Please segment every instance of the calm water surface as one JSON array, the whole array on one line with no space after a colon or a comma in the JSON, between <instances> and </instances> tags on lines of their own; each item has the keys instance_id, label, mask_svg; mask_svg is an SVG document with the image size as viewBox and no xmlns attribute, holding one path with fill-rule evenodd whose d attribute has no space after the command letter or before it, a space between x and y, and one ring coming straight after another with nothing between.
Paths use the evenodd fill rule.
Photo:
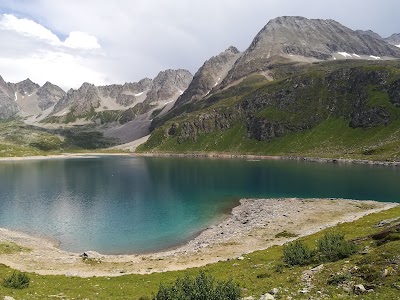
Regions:
<instances>
[{"instance_id":1,"label":"calm water surface","mask_svg":"<svg viewBox=\"0 0 400 300\"><path fill-rule=\"evenodd\" d=\"M49 236L59 240L61 249L78 252L92 250L104 253L137 253L161 250L184 242L238 203L238 199L244 197L327 197L361 199L372 199L382 201L400 202L400 168L374 166L325 164L285 161L210 160L205 159L112 157L105 157L78 159L62 159L0 162L0 227Z\"/></svg>"}]
</instances>

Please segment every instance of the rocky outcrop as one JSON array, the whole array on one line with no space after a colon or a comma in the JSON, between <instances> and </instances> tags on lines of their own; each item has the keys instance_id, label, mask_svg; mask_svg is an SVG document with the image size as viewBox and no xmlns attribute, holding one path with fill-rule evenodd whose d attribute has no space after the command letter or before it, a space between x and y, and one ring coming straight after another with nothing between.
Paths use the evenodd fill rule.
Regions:
<instances>
[{"instance_id":1,"label":"rocky outcrop","mask_svg":"<svg viewBox=\"0 0 400 300\"><path fill-rule=\"evenodd\" d=\"M101 98L100 100L98 88L89 83L85 83L77 90L70 89L64 97L56 104L54 108L53 113L57 113L61 111L66 108L70 108L70 110L76 115L83 115L91 110L100 106Z\"/></svg>"},{"instance_id":2,"label":"rocky outcrop","mask_svg":"<svg viewBox=\"0 0 400 300\"><path fill-rule=\"evenodd\" d=\"M37 97L38 106L42 111L47 109L53 106L61 99L66 95L66 92L59 87L49 82L46 82L43 86L38 89L36 93Z\"/></svg>"},{"instance_id":3,"label":"rocky outcrop","mask_svg":"<svg viewBox=\"0 0 400 300\"><path fill-rule=\"evenodd\" d=\"M149 103L161 101L175 101L188 87L194 76L187 70L180 69L178 70L168 70L160 72L153 81L150 89L145 100L146 103Z\"/></svg>"},{"instance_id":4,"label":"rocky outcrop","mask_svg":"<svg viewBox=\"0 0 400 300\"><path fill-rule=\"evenodd\" d=\"M340 59L355 54L359 57L363 56L370 59L370 55L377 58L386 57L400 58L400 49L373 37L369 34L359 33L348 28L333 20L309 19L301 17L280 17L270 21L256 36L249 47L237 61L232 69L226 77L221 86L224 87L237 80L254 73L266 71L274 64L282 59L296 61L307 61L309 62L321 60ZM341 53L344 55L335 55Z\"/></svg>"},{"instance_id":5,"label":"rocky outcrop","mask_svg":"<svg viewBox=\"0 0 400 300\"><path fill-rule=\"evenodd\" d=\"M0 120L3 120L8 119L13 117L21 111L16 103L15 88L13 84L8 83L4 81L2 77L0 75Z\"/></svg>"},{"instance_id":6,"label":"rocky outcrop","mask_svg":"<svg viewBox=\"0 0 400 300\"><path fill-rule=\"evenodd\" d=\"M398 47L400 47L400 33L396 33L394 34L389 37L384 39L387 43L394 45Z\"/></svg>"},{"instance_id":7,"label":"rocky outcrop","mask_svg":"<svg viewBox=\"0 0 400 300\"><path fill-rule=\"evenodd\" d=\"M204 63L202 67L198 70L194 76L192 81L189 86L186 90L177 100L174 106L174 108L178 107L186 103L198 101L210 93L212 89L216 87L225 77L228 72L239 57L240 53L237 48L233 47L229 47L228 49L218 55L211 58Z\"/></svg>"},{"instance_id":8,"label":"rocky outcrop","mask_svg":"<svg viewBox=\"0 0 400 300\"><path fill-rule=\"evenodd\" d=\"M379 40L383 40L383 38L377 33L371 30L356 30L357 33L361 35L367 35L375 39Z\"/></svg>"},{"instance_id":9,"label":"rocky outcrop","mask_svg":"<svg viewBox=\"0 0 400 300\"><path fill-rule=\"evenodd\" d=\"M31 95L37 91L40 87L39 85L33 82L32 82L29 78L25 80L15 84L16 88L16 91L21 95Z\"/></svg>"}]
</instances>

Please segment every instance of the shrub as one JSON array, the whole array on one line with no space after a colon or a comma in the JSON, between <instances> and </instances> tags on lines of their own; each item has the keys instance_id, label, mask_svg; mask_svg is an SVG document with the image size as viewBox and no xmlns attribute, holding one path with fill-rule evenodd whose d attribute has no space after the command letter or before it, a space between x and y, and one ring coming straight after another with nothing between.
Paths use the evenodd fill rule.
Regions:
<instances>
[{"instance_id":1,"label":"shrub","mask_svg":"<svg viewBox=\"0 0 400 300\"><path fill-rule=\"evenodd\" d=\"M350 279L351 279L351 276L342 274L333 274L327 281L327 283L330 285L337 285L341 284Z\"/></svg>"},{"instance_id":2,"label":"shrub","mask_svg":"<svg viewBox=\"0 0 400 300\"><path fill-rule=\"evenodd\" d=\"M356 252L356 246L351 242L344 240L344 234L337 233L330 231L324 235L321 239L317 240L317 249L319 253L319 258L323 263L328 261L333 262L348 257Z\"/></svg>"},{"instance_id":3,"label":"shrub","mask_svg":"<svg viewBox=\"0 0 400 300\"><path fill-rule=\"evenodd\" d=\"M4 279L4 281L3 285L8 288L19 289L23 289L29 287L30 280L28 276L24 273L18 272L14 272L12 275Z\"/></svg>"},{"instance_id":4,"label":"shrub","mask_svg":"<svg viewBox=\"0 0 400 300\"><path fill-rule=\"evenodd\" d=\"M298 265L304 265L310 262L311 259L313 255L312 251L302 242L298 240L291 243L286 244L283 249L284 261L287 264L291 266Z\"/></svg>"},{"instance_id":5,"label":"shrub","mask_svg":"<svg viewBox=\"0 0 400 300\"><path fill-rule=\"evenodd\" d=\"M169 287L160 284L159 290L153 300L184 300L188 299L193 300L236 300L240 299L240 294L241 292L239 286L233 283L232 280L217 282L215 285L215 280L211 275L207 275L203 272L201 272L193 279L187 275L185 277L177 279L173 286Z\"/></svg>"}]
</instances>

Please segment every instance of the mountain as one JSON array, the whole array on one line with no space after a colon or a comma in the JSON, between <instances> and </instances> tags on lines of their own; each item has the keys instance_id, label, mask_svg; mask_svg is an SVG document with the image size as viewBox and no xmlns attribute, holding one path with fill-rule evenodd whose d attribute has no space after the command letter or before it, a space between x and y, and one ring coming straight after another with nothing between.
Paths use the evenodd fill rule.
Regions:
<instances>
[{"instance_id":1,"label":"mountain","mask_svg":"<svg viewBox=\"0 0 400 300\"><path fill-rule=\"evenodd\" d=\"M59 87L47 81L44 85L37 90L36 94L39 108L43 111L48 109L53 106L61 99L66 95L65 91L63 90Z\"/></svg>"},{"instance_id":2,"label":"mountain","mask_svg":"<svg viewBox=\"0 0 400 300\"><path fill-rule=\"evenodd\" d=\"M271 68L276 62L294 61L305 62L310 62L348 58L355 59L369 59L400 58L400 49L372 37L368 34L361 34L348 28L333 20L309 19L302 17L280 17L270 21L256 36L249 47L237 61L220 86L225 87L231 83L256 72L268 76Z\"/></svg>"},{"instance_id":3,"label":"mountain","mask_svg":"<svg viewBox=\"0 0 400 300\"><path fill-rule=\"evenodd\" d=\"M188 87L194 76L187 70L180 69L178 70L168 70L160 72L153 81L151 88L147 94L145 102L149 103L161 101L174 102Z\"/></svg>"},{"instance_id":4,"label":"mountain","mask_svg":"<svg viewBox=\"0 0 400 300\"><path fill-rule=\"evenodd\" d=\"M240 57L240 53L238 49L232 46L218 55L211 58L204 63L194 76L192 81L189 86L181 96L177 100L174 106L174 108L178 107L186 103L197 101L208 95L225 77L236 61Z\"/></svg>"},{"instance_id":5,"label":"mountain","mask_svg":"<svg viewBox=\"0 0 400 300\"><path fill-rule=\"evenodd\" d=\"M0 75L0 120L3 120L11 118L18 114L20 111L20 109L16 102L17 96L14 85L9 83L5 82L3 78Z\"/></svg>"},{"instance_id":6,"label":"mountain","mask_svg":"<svg viewBox=\"0 0 400 300\"><path fill-rule=\"evenodd\" d=\"M395 33L397 34L394 34L387 38L385 38L385 41L389 43L398 47L400 47L400 33Z\"/></svg>"},{"instance_id":7,"label":"mountain","mask_svg":"<svg viewBox=\"0 0 400 300\"><path fill-rule=\"evenodd\" d=\"M129 122L139 115L144 114L156 109L170 109L175 101L183 92L187 88L193 77L189 71L180 69L178 70L168 70L160 72L153 80L146 78L136 83L126 83L123 85L116 84L104 86L96 86L89 83L85 83L77 90L71 89L57 103L47 120L53 122L74 122L81 118L87 121L113 122L118 121L122 124ZM146 115L147 120L151 115Z\"/></svg>"},{"instance_id":8,"label":"mountain","mask_svg":"<svg viewBox=\"0 0 400 300\"><path fill-rule=\"evenodd\" d=\"M339 157L390 160L400 160L400 137L398 129L400 122L400 64L399 60L383 61L357 61L334 61L303 65L292 70L294 74L271 82L259 75L255 75L204 100L202 106L197 106L195 110L172 118L156 128L147 142L139 147L138 151L153 152L191 153L196 152L220 152L224 153L326 157Z\"/></svg>"},{"instance_id":9,"label":"mountain","mask_svg":"<svg viewBox=\"0 0 400 300\"><path fill-rule=\"evenodd\" d=\"M379 40L383 40L383 38L377 33L371 30L356 30L357 33L361 35L367 35L375 39Z\"/></svg>"}]
</instances>

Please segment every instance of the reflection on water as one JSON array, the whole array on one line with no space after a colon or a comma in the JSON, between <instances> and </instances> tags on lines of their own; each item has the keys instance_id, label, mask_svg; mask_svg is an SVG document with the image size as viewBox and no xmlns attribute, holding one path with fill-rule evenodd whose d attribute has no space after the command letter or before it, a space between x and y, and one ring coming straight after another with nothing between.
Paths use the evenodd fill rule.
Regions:
<instances>
[{"instance_id":1,"label":"reflection on water","mask_svg":"<svg viewBox=\"0 0 400 300\"><path fill-rule=\"evenodd\" d=\"M0 226L54 237L61 242L61 248L78 252L90 249L105 253L125 253L153 251L173 246L186 240L236 202L239 197L337 197L399 202L400 169L390 167L337 165L282 161L259 161L152 158L112 157L0 162Z\"/></svg>"}]
</instances>

